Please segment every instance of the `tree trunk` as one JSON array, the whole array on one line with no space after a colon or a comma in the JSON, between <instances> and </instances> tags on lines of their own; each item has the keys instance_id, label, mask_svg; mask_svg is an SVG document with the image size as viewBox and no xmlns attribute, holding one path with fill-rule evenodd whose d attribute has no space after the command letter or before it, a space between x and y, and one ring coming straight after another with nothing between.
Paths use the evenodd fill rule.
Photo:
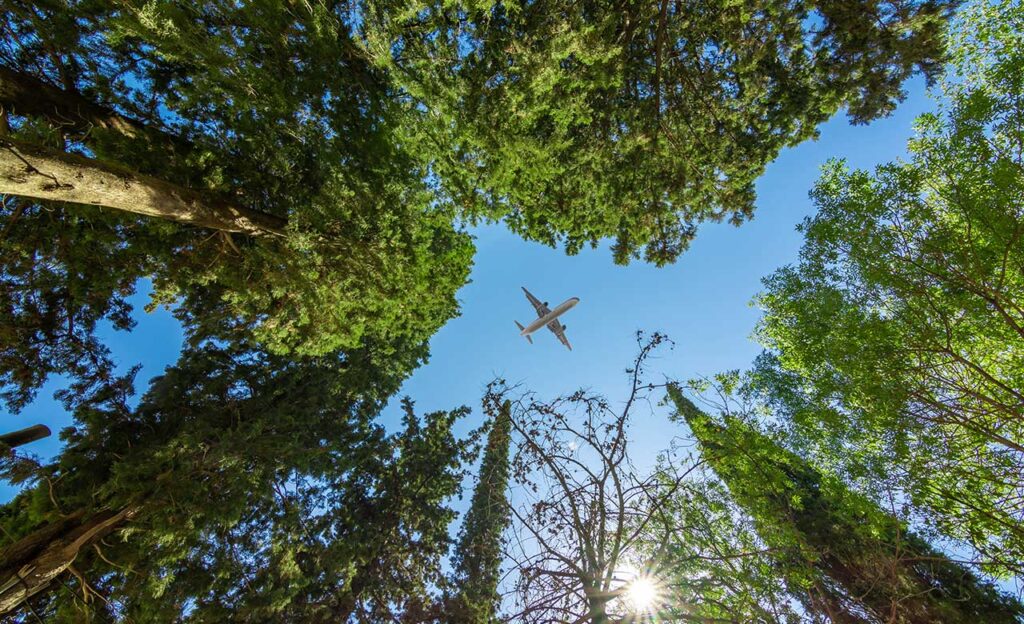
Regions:
<instances>
[{"instance_id":1,"label":"tree trunk","mask_svg":"<svg viewBox=\"0 0 1024 624\"><path fill-rule=\"evenodd\" d=\"M0 443L12 448L30 443L50 436L51 432L49 428L42 424L38 424L30 427L0 435Z\"/></svg>"},{"instance_id":2,"label":"tree trunk","mask_svg":"<svg viewBox=\"0 0 1024 624\"><path fill-rule=\"evenodd\" d=\"M590 586L584 586L584 592L587 598L588 610L588 620L589 624L609 624L609 618L607 612L607 605L611 598L608 593L602 590L598 587Z\"/></svg>"},{"instance_id":3,"label":"tree trunk","mask_svg":"<svg viewBox=\"0 0 1024 624\"><path fill-rule=\"evenodd\" d=\"M106 535L137 513L137 508L126 508L117 512L104 511L85 518L84 513L79 512L61 521L53 523L26 536L0 552L0 615L9 613L30 597L43 590L73 563L81 549Z\"/></svg>"},{"instance_id":4,"label":"tree trunk","mask_svg":"<svg viewBox=\"0 0 1024 624\"><path fill-rule=\"evenodd\" d=\"M18 115L43 117L55 125L83 136L95 127L108 129L130 138L144 137L168 147L190 149L190 144L185 140L154 129L136 120L126 117L107 107L97 104L77 93L69 92L44 82L30 75L0 66L0 103L6 111Z\"/></svg>"},{"instance_id":5,"label":"tree trunk","mask_svg":"<svg viewBox=\"0 0 1024 624\"><path fill-rule=\"evenodd\" d=\"M0 144L0 193L56 201L101 206L228 232L237 232L253 235L284 235L285 219L265 213L231 205L226 202L207 198L192 190L107 163L42 147L4 139Z\"/></svg>"}]
</instances>

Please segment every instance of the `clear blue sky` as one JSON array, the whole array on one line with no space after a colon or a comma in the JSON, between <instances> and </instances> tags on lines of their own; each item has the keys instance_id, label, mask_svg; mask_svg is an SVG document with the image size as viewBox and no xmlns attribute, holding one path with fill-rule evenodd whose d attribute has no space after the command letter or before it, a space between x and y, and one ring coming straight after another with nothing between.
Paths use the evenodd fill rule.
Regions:
<instances>
[{"instance_id":1,"label":"clear blue sky","mask_svg":"<svg viewBox=\"0 0 1024 624\"><path fill-rule=\"evenodd\" d=\"M477 252L470 282L459 293L463 313L440 330L431 340L431 360L407 381L401 393L413 397L422 411L469 405L475 410L464 430L480 421L479 402L486 383L498 375L548 397L586 386L618 402L625 392L624 369L636 354L635 330L666 332L678 345L673 351L663 350L650 369L676 379L746 367L760 350L749 338L759 313L748 305L763 276L796 259L801 240L794 227L813 210L808 194L824 161L843 156L855 167L866 168L903 156L915 116L932 108L921 80L909 83L909 96L891 117L854 128L841 115L823 126L820 139L783 152L759 182L755 220L738 228L727 225L704 225L690 250L673 266L659 269L638 262L625 267L613 265L607 246L569 257L557 250L522 241L497 225L475 229ZM102 336L123 368L142 363L137 389L143 391L149 379L175 360L181 343L181 329L167 311L144 314L145 295L135 298L138 327L130 334L106 330ZM575 351L569 352L547 331L537 334L532 345L519 336L513 320L525 323L536 315L519 288L523 286L553 306L571 296L581 297L581 303L562 318ZM58 430L70 423L60 405L50 398L62 381L53 381L42 390L34 403L17 416L4 415L4 431L43 422L56 432L52 438L23 448L45 458L59 451ZM661 419L633 423L634 454L638 464L660 451L674 434ZM397 401L384 412L385 423L397 424ZM13 489L0 484L0 501L9 499Z\"/></svg>"},{"instance_id":2,"label":"clear blue sky","mask_svg":"<svg viewBox=\"0 0 1024 624\"><path fill-rule=\"evenodd\" d=\"M443 409L465 404L477 409L486 383L497 375L549 397L587 387L605 395L615 403L625 399L627 381L624 371L636 354L635 330L666 332L677 344L672 351L663 348L648 370L679 380L748 366L761 349L749 338L760 314L749 302L761 288L761 278L796 259L803 239L794 227L815 210L808 196L823 164L831 158L846 158L852 167L867 168L905 156L907 139L912 136L914 118L933 109L934 102L927 96L923 79L908 83L908 98L893 115L866 126L851 126L843 115L822 126L820 139L783 152L757 184L757 210L753 220L739 227L723 224L704 224L690 249L672 266L659 268L637 262L624 267L613 264L607 245L571 257L558 250L520 240L498 225L477 229L477 253L470 283L459 292L463 313L444 327L431 339L431 360L405 383L402 392L414 398L423 410ZM536 316L519 287L524 286L552 307L571 296L579 296L582 302L562 317L574 350L569 353L547 329L535 334L532 345L519 335L514 320L525 323ZM666 430L667 421L633 422L634 459L656 455L676 432ZM385 416L398 415L394 405Z\"/></svg>"}]
</instances>

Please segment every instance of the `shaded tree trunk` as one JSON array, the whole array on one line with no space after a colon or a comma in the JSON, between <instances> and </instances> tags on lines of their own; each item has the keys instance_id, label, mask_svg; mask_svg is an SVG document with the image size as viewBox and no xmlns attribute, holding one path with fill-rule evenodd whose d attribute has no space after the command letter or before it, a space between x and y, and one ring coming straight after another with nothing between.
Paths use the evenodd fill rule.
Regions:
<instances>
[{"instance_id":1,"label":"shaded tree trunk","mask_svg":"<svg viewBox=\"0 0 1024 624\"><path fill-rule=\"evenodd\" d=\"M16 608L23 602L44 589L73 563L82 548L105 536L135 515L138 508L125 508L119 511L103 511L88 517L81 511L58 522L52 523L26 536L0 552L0 615L8 613Z\"/></svg>"},{"instance_id":2,"label":"shaded tree trunk","mask_svg":"<svg viewBox=\"0 0 1024 624\"><path fill-rule=\"evenodd\" d=\"M57 201L106 207L218 230L256 235L283 235L287 221L280 217L232 205L223 201L207 198L195 191L107 163L34 145L4 139L0 146L0 193Z\"/></svg>"},{"instance_id":3,"label":"shaded tree trunk","mask_svg":"<svg viewBox=\"0 0 1024 624\"><path fill-rule=\"evenodd\" d=\"M15 447L24 445L50 436L51 432L49 428L42 424L38 424L30 427L0 435L0 443L10 447Z\"/></svg>"},{"instance_id":4,"label":"shaded tree trunk","mask_svg":"<svg viewBox=\"0 0 1024 624\"><path fill-rule=\"evenodd\" d=\"M30 75L0 66L0 103L6 111L17 115L43 117L56 126L79 135L84 135L96 127L107 129L130 138L144 138L178 150L191 150L191 144L183 139L160 131L121 114L112 109L95 103L82 95L53 86Z\"/></svg>"},{"instance_id":5,"label":"shaded tree trunk","mask_svg":"<svg viewBox=\"0 0 1024 624\"><path fill-rule=\"evenodd\" d=\"M607 613L607 605L610 600L606 592L602 592L599 588L586 588L587 599L588 603L588 624L609 624L610 620Z\"/></svg>"}]
</instances>

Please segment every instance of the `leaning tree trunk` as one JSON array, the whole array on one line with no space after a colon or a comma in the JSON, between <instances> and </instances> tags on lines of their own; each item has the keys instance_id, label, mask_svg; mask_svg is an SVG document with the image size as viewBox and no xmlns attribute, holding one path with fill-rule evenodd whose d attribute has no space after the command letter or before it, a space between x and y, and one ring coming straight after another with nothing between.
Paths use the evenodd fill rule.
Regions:
<instances>
[{"instance_id":1,"label":"leaning tree trunk","mask_svg":"<svg viewBox=\"0 0 1024 624\"><path fill-rule=\"evenodd\" d=\"M37 593L46 589L51 582L67 570L75 560L82 548L100 539L137 514L137 508L126 508L119 511L103 511L87 517L80 512L38 530L0 551L0 615L8 613Z\"/></svg>"},{"instance_id":2,"label":"leaning tree trunk","mask_svg":"<svg viewBox=\"0 0 1024 624\"><path fill-rule=\"evenodd\" d=\"M26 143L3 139L0 143L0 193L56 201L101 206L228 232L237 232L253 235L283 235L287 221L283 218L205 197L195 191L107 163Z\"/></svg>"},{"instance_id":3,"label":"leaning tree trunk","mask_svg":"<svg viewBox=\"0 0 1024 624\"><path fill-rule=\"evenodd\" d=\"M178 151L190 151L192 147L190 143L181 138L153 128L141 122L123 115L108 107L97 104L78 93L67 91L44 82L30 75L0 66L0 104L8 112L16 115L42 117L54 125L77 135L85 136L94 128L103 128L130 138L144 138L163 147Z\"/></svg>"}]
</instances>

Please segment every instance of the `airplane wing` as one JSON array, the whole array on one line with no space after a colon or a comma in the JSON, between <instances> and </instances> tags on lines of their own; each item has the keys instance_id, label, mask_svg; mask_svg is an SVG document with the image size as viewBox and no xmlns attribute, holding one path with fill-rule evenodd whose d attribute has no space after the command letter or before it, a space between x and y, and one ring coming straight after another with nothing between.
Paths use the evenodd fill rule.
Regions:
<instances>
[{"instance_id":1,"label":"airplane wing","mask_svg":"<svg viewBox=\"0 0 1024 624\"><path fill-rule=\"evenodd\" d=\"M530 302L535 308L539 317L549 313L550 309L543 303L529 292L525 287L521 287Z\"/></svg>"},{"instance_id":2,"label":"airplane wing","mask_svg":"<svg viewBox=\"0 0 1024 624\"><path fill-rule=\"evenodd\" d=\"M547 324L547 327L553 332L563 345L565 345L572 352L572 347L564 333L565 326L561 324L559 320L555 319Z\"/></svg>"}]
</instances>

